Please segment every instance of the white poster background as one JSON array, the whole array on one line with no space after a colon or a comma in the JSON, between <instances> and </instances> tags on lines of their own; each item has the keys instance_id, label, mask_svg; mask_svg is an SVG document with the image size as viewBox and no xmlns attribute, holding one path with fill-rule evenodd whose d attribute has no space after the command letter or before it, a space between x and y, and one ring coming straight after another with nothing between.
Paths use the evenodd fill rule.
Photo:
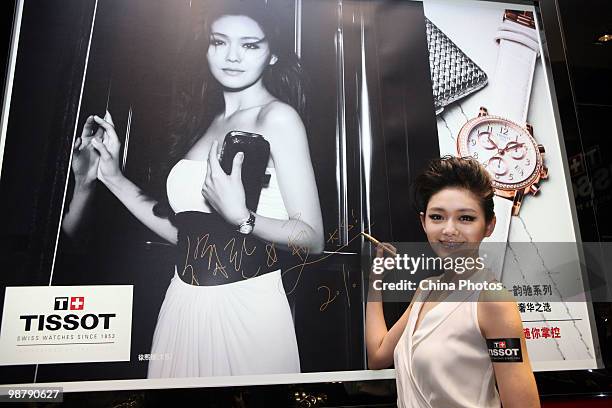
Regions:
<instances>
[{"instance_id":1,"label":"white poster background","mask_svg":"<svg viewBox=\"0 0 612 408\"><path fill-rule=\"evenodd\" d=\"M545 146L545 163L549 170L549 178L540 182L541 189L537 196L525 196L519 216L512 217L508 239L509 245L504 261L502 281L508 289L515 285L550 284L556 296L564 292L564 283L584 287L577 251L564 254L566 259L559 259L559 250L553 257L535 250L527 254L523 250L518 258L512 248L512 242L579 242L579 235L572 221L574 217L570 201L572 194L567 182L569 176L561 145L563 141L556 122L544 58L546 54L540 37L540 55L536 63L527 121L533 126L535 139ZM553 303L549 313L522 312L523 325L526 329L540 331L544 327L560 329L560 339L547 338L527 339L527 346L534 371L589 369L597 368L598 351L594 342L590 315L590 305L581 298L564 299L568 301ZM461 0L424 0L425 15L488 75L489 85L495 70L498 46L494 38L506 9L535 11L534 7L515 4ZM440 155L457 155L456 138L461 128L468 120L477 116L481 106L486 107L490 100L492 87L488 85L481 90L446 107L437 119ZM571 282L548 275L542 265L549 268L553 265L570 264L577 266L567 271L573 278ZM566 292L576 293L575 289Z\"/></svg>"}]
</instances>

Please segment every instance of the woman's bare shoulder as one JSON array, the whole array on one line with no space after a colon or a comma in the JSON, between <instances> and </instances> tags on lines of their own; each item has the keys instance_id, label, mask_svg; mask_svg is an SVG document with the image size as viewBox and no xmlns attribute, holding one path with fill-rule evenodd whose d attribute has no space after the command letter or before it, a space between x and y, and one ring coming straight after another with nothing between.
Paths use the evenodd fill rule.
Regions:
<instances>
[{"instance_id":1,"label":"woman's bare shoulder","mask_svg":"<svg viewBox=\"0 0 612 408\"><path fill-rule=\"evenodd\" d=\"M480 293L478 304L478 318L480 327L484 334L502 336L511 334L518 335L522 332L522 324L516 300L507 290L487 290Z\"/></svg>"},{"instance_id":2,"label":"woman's bare shoulder","mask_svg":"<svg viewBox=\"0 0 612 408\"><path fill-rule=\"evenodd\" d=\"M263 106L258 116L258 121L263 128L272 128L272 130L278 129L280 127L284 130L290 130L303 129L304 126L298 112L288 104L278 100L274 100L264 106Z\"/></svg>"},{"instance_id":3,"label":"woman's bare shoulder","mask_svg":"<svg viewBox=\"0 0 612 408\"><path fill-rule=\"evenodd\" d=\"M481 291L479 295L479 301L486 303L496 302L505 303L515 304L516 300L512 293L506 289L504 285L500 285L499 289L495 288L486 289ZM495 279L488 281L490 284L494 284L498 285L500 283Z\"/></svg>"}]
</instances>

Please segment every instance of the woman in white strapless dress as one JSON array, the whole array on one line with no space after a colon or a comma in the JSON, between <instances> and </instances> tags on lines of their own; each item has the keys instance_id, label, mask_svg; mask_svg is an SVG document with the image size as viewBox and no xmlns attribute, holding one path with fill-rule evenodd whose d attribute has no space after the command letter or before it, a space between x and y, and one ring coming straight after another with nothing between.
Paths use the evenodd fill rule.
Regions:
<instances>
[{"instance_id":1,"label":"woman in white strapless dress","mask_svg":"<svg viewBox=\"0 0 612 408\"><path fill-rule=\"evenodd\" d=\"M110 114L102 118L95 116L94 120L104 131L103 139L93 138L90 143L100 156L97 176L132 214L158 235L178 247L175 271L159 314L152 345L148 377L187 377L300 372L298 348L291 314L281 279L280 263L275 261L274 251L322 252L324 243L321 212L305 127L301 119L304 98L299 61L291 49L283 49L282 34L272 19L274 14L262 3L223 1L206 7L204 25L195 30L187 48L194 52L188 61L198 66L185 83L188 97L182 112L182 122L175 127L174 164L167 178L167 200L171 211L168 217L158 211L163 205L150 198L122 174L119 167L120 146ZM236 154L230 176L221 169L218 158L225 135L234 129L263 135L270 145L270 157L267 167L269 181L262 191L257 210L248 211L241 176L243 153ZM194 1L194 13L199 12Z\"/></svg>"},{"instance_id":2,"label":"woman in white strapless dress","mask_svg":"<svg viewBox=\"0 0 612 408\"><path fill-rule=\"evenodd\" d=\"M415 408L478 407L515 407L528 408L539 407L538 392L529 360L520 317L516 303L506 289L481 291L477 290L417 290L408 308L391 328L387 330L381 302L368 301L366 315L366 341L369 367L373 369L385 368L395 364L398 401L398 407ZM416 196L422 225L432 249L441 258L478 258L478 248L483 238L490 236L495 226L493 207L494 192L488 172L476 161L448 156L431 162L429 168L416 180ZM522 352L522 362L491 362L486 339L519 339ZM472 283L495 282L494 275L485 268L473 268L465 271L445 270L442 275L427 280L458 284L460 279L469 279ZM385 252L396 252L394 247L382 243L377 249L377 257L383 257Z\"/></svg>"}]
</instances>

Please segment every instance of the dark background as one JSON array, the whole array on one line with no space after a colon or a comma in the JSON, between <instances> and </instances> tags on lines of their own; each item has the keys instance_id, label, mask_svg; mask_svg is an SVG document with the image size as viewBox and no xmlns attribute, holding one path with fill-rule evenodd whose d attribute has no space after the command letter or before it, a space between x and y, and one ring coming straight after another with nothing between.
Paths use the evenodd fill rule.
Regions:
<instances>
[{"instance_id":1,"label":"dark background","mask_svg":"<svg viewBox=\"0 0 612 408\"><path fill-rule=\"evenodd\" d=\"M579 2L571 0L541 1L542 11L562 122L568 158L583 155L584 172L572 174L582 239L586 241L610 241L612 237L612 225L609 210L612 193L612 164L610 144L610 127L607 121L612 115L612 44L597 44L595 38L604 30L612 31L612 4L603 0L584 0ZM326 406L393 404L392 381L381 382L254 387L210 390L98 393L70 394L67 399L77 406L118 406L123 403L133 406L163 406L170 401L186 398L198 398L203 405L213 405L213 399L225 402L216 406L240 406L240 400L246 401L248 406L265 405L285 405L308 406L295 401L317 396L327 401ZM606 369L590 372L576 371L537 374L539 389L548 407L562 400L583 399L572 406L607 406L606 396L612 391L610 371ZM600 344L606 366L610 367L611 324L610 304L594 304ZM26 251L30 242L23 235L7 237L2 234L2 265L9 261L6 254L15 265L26 261ZM2 14L4 39L1 43L3 55L7 55L12 15L12 1L6 1L1 4L6 11ZM38 197L33 204L14 197L7 198L0 190L3 203L2 211L18 211L49 198ZM63 51L69 53L70 47L78 47L70 34L66 34L66 46ZM85 1L65 1L66 7L73 6L76 12ZM42 122L49 119L36 117L32 122L33 129ZM23 156L11 158L5 156L4 160L23 160ZM47 163L31 163L32 167L49 165ZM39 33L39 40L44 39L44 33ZM598 400L589 399L601 394ZM29 186L21 186L25 193ZM300 396L303 390L307 396Z\"/></svg>"}]
</instances>

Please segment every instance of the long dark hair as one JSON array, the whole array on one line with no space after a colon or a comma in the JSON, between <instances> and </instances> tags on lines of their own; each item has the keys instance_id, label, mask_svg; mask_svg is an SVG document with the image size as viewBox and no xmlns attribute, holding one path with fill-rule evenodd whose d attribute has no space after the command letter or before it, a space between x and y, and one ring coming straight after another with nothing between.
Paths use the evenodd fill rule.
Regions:
<instances>
[{"instance_id":1,"label":"long dark hair","mask_svg":"<svg viewBox=\"0 0 612 408\"><path fill-rule=\"evenodd\" d=\"M192 29L188 32L177 61L177 69L173 83L169 128L171 140L168 159L164 166L164 177L175 163L179 161L204 134L215 117L224 111L223 89L210 72L206 56L210 43L211 25L220 17L226 15L241 15L250 17L259 24L270 46L271 54L276 55L278 59L276 63L267 67L263 74L263 83L267 90L279 100L292 106L298 113L307 127L308 118L306 93L307 81L301 64L292 47L294 41L288 41L287 36L283 37L282 22L278 18L279 10L272 10L264 0L219 0L214 2L203 0L193 0L191 4L192 12L191 17ZM165 195L154 209L156 215L167 216L172 214Z\"/></svg>"}]
</instances>

